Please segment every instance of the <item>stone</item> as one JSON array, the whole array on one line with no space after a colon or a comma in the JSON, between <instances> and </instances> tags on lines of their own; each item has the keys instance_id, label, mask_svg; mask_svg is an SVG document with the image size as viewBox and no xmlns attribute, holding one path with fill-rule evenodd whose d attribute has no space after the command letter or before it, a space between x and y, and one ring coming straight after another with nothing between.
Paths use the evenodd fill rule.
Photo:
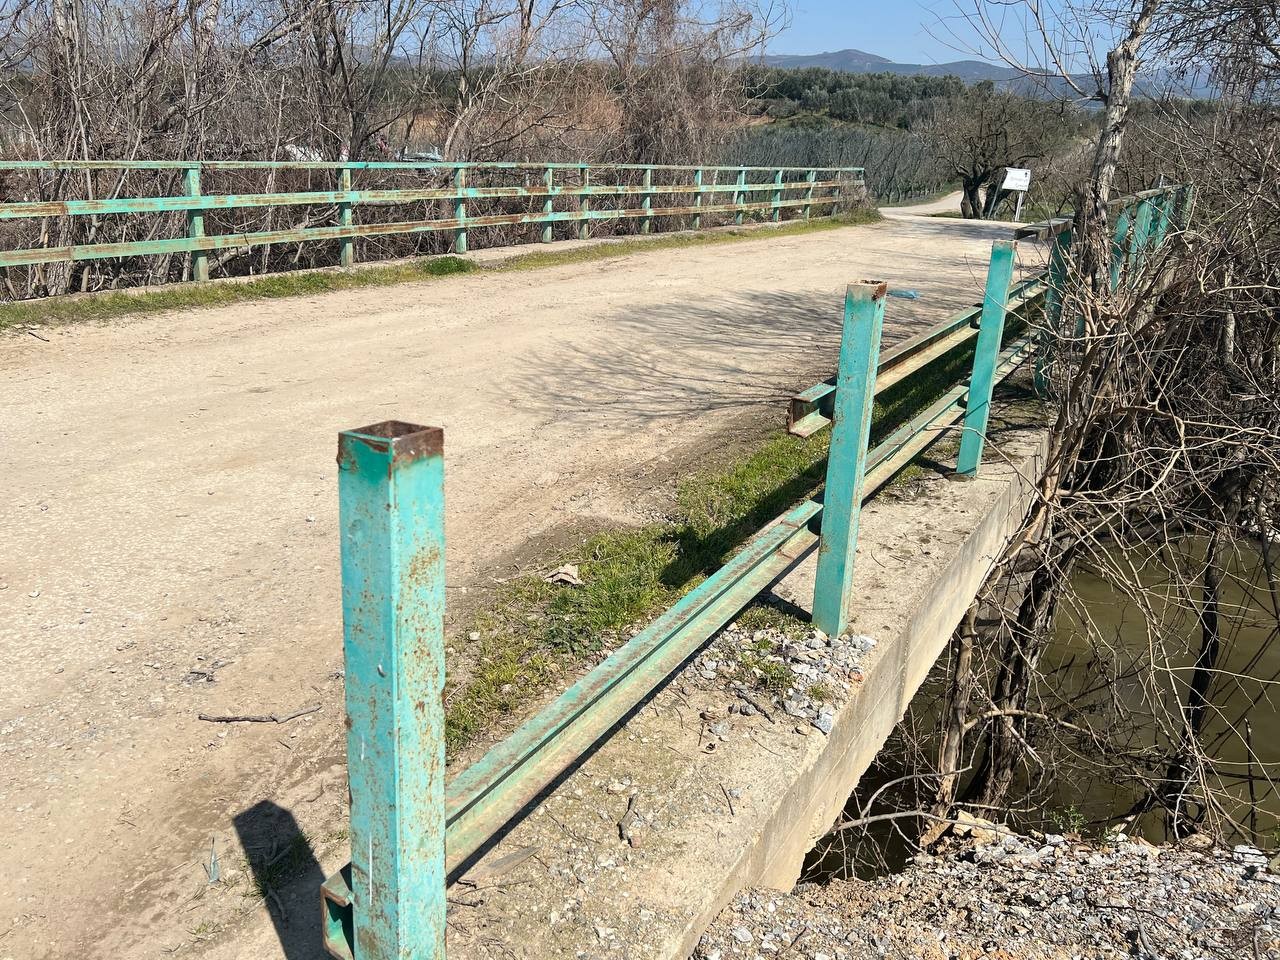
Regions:
<instances>
[{"instance_id":1,"label":"stone","mask_svg":"<svg viewBox=\"0 0 1280 960\"><path fill-rule=\"evenodd\" d=\"M999 835L994 829L996 825L991 821L961 810L956 813L956 822L952 829L957 836L964 837L971 836L974 843L978 845L992 844L999 842Z\"/></svg>"},{"instance_id":2,"label":"stone","mask_svg":"<svg viewBox=\"0 0 1280 960\"><path fill-rule=\"evenodd\" d=\"M825 735L829 735L832 731L834 726L834 713L830 707L823 707L815 718L811 721L813 725Z\"/></svg>"}]
</instances>

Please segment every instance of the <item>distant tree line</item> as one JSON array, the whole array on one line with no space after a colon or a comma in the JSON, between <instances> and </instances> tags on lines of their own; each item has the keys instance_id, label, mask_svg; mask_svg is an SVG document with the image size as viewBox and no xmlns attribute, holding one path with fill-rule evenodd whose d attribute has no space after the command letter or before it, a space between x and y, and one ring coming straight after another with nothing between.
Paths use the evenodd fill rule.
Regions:
<instances>
[{"instance_id":1,"label":"distant tree line","mask_svg":"<svg viewBox=\"0 0 1280 960\"><path fill-rule=\"evenodd\" d=\"M937 103L960 95L965 88L964 82L955 76L937 77L905 75L888 73L860 74L821 68L790 69L754 66L746 71L744 89L762 114L775 119L784 119L802 113L820 113L838 121L908 129L929 116Z\"/></svg>"},{"instance_id":2,"label":"distant tree line","mask_svg":"<svg viewBox=\"0 0 1280 960\"><path fill-rule=\"evenodd\" d=\"M882 129L850 124L800 125L769 124L746 128L726 146L722 159L727 163L767 166L851 166L864 168L868 191L872 197L884 202L895 202L944 192L955 181L950 171L940 162L926 139L912 132L894 128Z\"/></svg>"}]
</instances>

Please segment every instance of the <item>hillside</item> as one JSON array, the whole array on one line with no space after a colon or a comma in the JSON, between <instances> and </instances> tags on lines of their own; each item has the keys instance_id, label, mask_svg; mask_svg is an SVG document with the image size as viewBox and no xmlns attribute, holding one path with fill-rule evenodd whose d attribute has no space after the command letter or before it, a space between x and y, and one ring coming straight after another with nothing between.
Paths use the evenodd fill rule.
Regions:
<instances>
[{"instance_id":1,"label":"hillside","mask_svg":"<svg viewBox=\"0 0 1280 960\"><path fill-rule=\"evenodd\" d=\"M837 51L812 54L776 54L763 56L762 63L766 66L788 69L821 68L850 73L885 73L909 76L956 77L968 84L990 79L1003 88L1027 96L1075 96L1067 84L1059 78L1040 80L1028 78L1020 70L973 59L965 59L934 64L902 63L860 50L850 48ZM1156 98L1164 94L1196 98L1212 98L1219 92L1206 78L1195 73L1185 76L1171 64L1139 74L1137 89L1141 96ZM1081 74L1075 76L1076 83L1087 92L1096 82L1092 77Z\"/></svg>"},{"instance_id":2,"label":"hillside","mask_svg":"<svg viewBox=\"0 0 1280 960\"><path fill-rule=\"evenodd\" d=\"M976 60L961 60L937 64L900 63L855 48L837 51L805 55L767 55L763 61L766 65L784 68L820 67L854 73L888 73L929 76L955 76L967 82L974 82L987 79L1000 81L1013 79L1019 76L1018 72L1008 67L1003 67Z\"/></svg>"}]
</instances>

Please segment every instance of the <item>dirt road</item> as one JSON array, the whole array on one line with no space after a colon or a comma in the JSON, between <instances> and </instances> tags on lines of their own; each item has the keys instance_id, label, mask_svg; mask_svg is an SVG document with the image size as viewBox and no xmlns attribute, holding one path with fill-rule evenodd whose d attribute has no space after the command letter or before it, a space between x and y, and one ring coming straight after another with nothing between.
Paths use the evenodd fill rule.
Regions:
<instances>
[{"instance_id":1,"label":"dirt road","mask_svg":"<svg viewBox=\"0 0 1280 960\"><path fill-rule=\"evenodd\" d=\"M445 427L450 597L475 596L504 560L530 541L589 524L634 518L645 502L634 493L669 476L690 453L751 423L781 422L783 397L834 367L843 283L871 276L920 291L920 300L889 300L886 343L975 299L995 228L900 214L884 224L684 250L644 252L584 265L488 274L45 331L48 343L20 332L0 338L0 633L7 669L0 701L0 801L6 817L0 856L0 957L144 957L232 948L218 931L242 913L264 920L264 900L223 901L205 881L212 841L224 873L235 873L256 821L295 817L332 848L344 800L335 450L337 431L393 417ZM218 725L197 721L197 712L269 713L313 703L322 711L289 724ZM314 935L319 907L305 897L286 922Z\"/></svg>"}]
</instances>

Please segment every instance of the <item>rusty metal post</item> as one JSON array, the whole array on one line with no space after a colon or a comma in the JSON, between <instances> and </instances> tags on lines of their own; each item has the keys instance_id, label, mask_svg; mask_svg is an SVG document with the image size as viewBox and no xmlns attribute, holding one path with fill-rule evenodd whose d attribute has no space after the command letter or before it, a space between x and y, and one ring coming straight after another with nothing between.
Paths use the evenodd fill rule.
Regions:
<instances>
[{"instance_id":1,"label":"rusty metal post","mask_svg":"<svg viewBox=\"0 0 1280 960\"><path fill-rule=\"evenodd\" d=\"M652 186L652 177L653 173L652 168L646 168L643 174L643 185L644 191L641 206L644 211L650 211L652 208L652 195L649 191ZM641 226L641 234L649 234L651 230L652 218L647 216L642 219Z\"/></svg>"},{"instance_id":2,"label":"rusty metal post","mask_svg":"<svg viewBox=\"0 0 1280 960\"><path fill-rule=\"evenodd\" d=\"M580 196L579 209L583 216L577 231L579 240L587 240L589 236L589 220L587 216L590 210L590 196L585 192L590 183L590 168L586 165L581 165L580 170L581 186L584 192Z\"/></svg>"},{"instance_id":3,"label":"rusty metal post","mask_svg":"<svg viewBox=\"0 0 1280 960\"><path fill-rule=\"evenodd\" d=\"M543 213L547 218L552 214L554 207L553 198L550 192L554 185L554 169L550 167L545 169L544 181L548 193L543 205ZM541 233L541 242L546 243L551 243L553 239L553 223L548 219L544 221Z\"/></svg>"},{"instance_id":4,"label":"rusty metal post","mask_svg":"<svg viewBox=\"0 0 1280 960\"><path fill-rule=\"evenodd\" d=\"M694 185L697 189L694 196L694 207L701 208L703 201L703 195L701 191L703 184L703 170L699 168L694 172ZM702 219L700 214L695 214L692 223L692 228L696 230L700 229L702 224Z\"/></svg>"},{"instance_id":5,"label":"rusty metal post","mask_svg":"<svg viewBox=\"0 0 1280 960\"><path fill-rule=\"evenodd\" d=\"M467 205L465 199L461 194L467 187L467 173L465 167L460 166L455 169L454 180L454 187L459 193L454 205L454 218L460 223L455 232L454 251L458 254L466 254L468 250L468 238L465 223L467 212Z\"/></svg>"},{"instance_id":6,"label":"rusty metal post","mask_svg":"<svg viewBox=\"0 0 1280 960\"><path fill-rule=\"evenodd\" d=\"M191 280L204 281L209 279L208 254L204 251L193 251L191 255ZM188 236L193 239L203 238L205 234L204 213L200 210L189 210L187 216ZM184 176L186 193L188 197L198 197L202 196L200 167L186 168Z\"/></svg>"},{"instance_id":7,"label":"rusty metal post","mask_svg":"<svg viewBox=\"0 0 1280 960\"><path fill-rule=\"evenodd\" d=\"M442 429L390 421L340 433L338 457L348 764L350 799L351 888L354 925L354 953L358 960L443 960L445 943L444 642L445 575Z\"/></svg>"},{"instance_id":8,"label":"rusty metal post","mask_svg":"<svg viewBox=\"0 0 1280 960\"><path fill-rule=\"evenodd\" d=\"M1016 252L1016 241L995 241L993 245L971 375L966 401L962 435L957 465L957 474L964 478L977 476L986 439L995 374L1002 339Z\"/></svg>"},{"instance_id":9,"label":"rusty metal post","mask_svg":"<svg viewBox=\"0 0 1280 960\"><path fill-rule=\"evenodd\" d=\"M745 196L746 168L740 168L737 180L737 190L733 193L735 207L739 207L743 204ZM742 225L744 216L742 210L738 209L734 217L735 225Z\"/></svg>"},{"instance_id":10,"label":"rusty metal post","mask_svg":"<svg viewBox=\"0 0 1280 960\"><path fill-rule=\"evenodd\" d=\"M351 267L354 262L354 239L348 236L341 239L340 244L340 266L345 267ZM343 201L338 204L339 218L339 226L349 229L353 224L353 213L351 201ZM339 191L349 193L352 188L352 177L350 168L344 168L339 171L338 186Z\"/></svg>"},{"instance_id":11,"label":"rusty metal post","mask_svg":"<svg viewBox=\"0 0 1280 960\"><path fill-rule=\"evenodd\" d=\"M873 407L887 283L866 281L848 285L845 301L843 329L832 418L832 436L828 458L812 616L813 626L830 636L839 636L848 624L851 602L851 587L863 492L863 483Z\"/></svg>"}]
</instances>

